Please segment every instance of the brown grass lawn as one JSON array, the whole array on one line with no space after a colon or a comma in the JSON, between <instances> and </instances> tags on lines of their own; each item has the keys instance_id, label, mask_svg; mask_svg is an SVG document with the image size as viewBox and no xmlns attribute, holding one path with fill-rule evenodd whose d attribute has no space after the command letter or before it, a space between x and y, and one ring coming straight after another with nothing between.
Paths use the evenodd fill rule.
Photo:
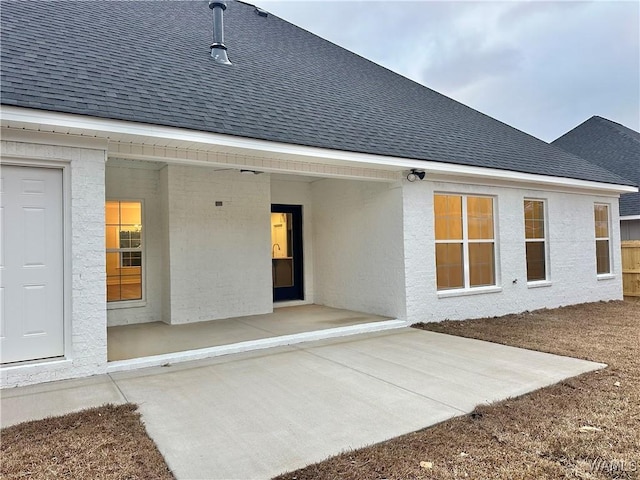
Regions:
<instances>
[{"instance_id":1,"label":"brown grass lawn","mask_svg":"<svg viewBox=\"0 0 640 480\"><path fill-rule=\"evenodd\" d=\"M477 408L472 414L450 420L435 426L376 445L340 455L277 478L282 480L339 479L634 479L640 478L640 298L624 301L588 304L478 320L421 324L419 328L607 363L609 368L579 376L520 397ZM596 427L590 431L581 431L581 427Z\"/></svg>"},{"instance_id":2,"label":"brown grass lawn","mask_svg":"<svg viewBox=\"0 0 640 480\"><path fill-rule=\"evenodd\" d=\"M117 406L109 405L63 416L24 423L1 430L1 446L0 479L145 479L161 480L174 478L152 440L147 435L135 405L128 404Z\"/></svg>"}]
</instances>

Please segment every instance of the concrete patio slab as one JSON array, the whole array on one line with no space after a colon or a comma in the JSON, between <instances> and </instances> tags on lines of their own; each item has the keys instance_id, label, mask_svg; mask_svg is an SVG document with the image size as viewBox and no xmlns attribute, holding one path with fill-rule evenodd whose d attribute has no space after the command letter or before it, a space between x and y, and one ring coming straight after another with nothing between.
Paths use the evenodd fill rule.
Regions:
<instances>
[{"instance_id":1,"label":"concrete patio slab","mask_svg":"<svg viewBox=\"0 0 640 480\"><path fill-rule=\"evenodd\" d=\"M27 421L62 415L88 408L101 406L108 403L115 404L127 403L116 385L108 375L102 375L82 379L66 380L10 389L0 390L0 424L2 428Z\"/></svg>"},{"instance_id":2,"label":"concrete patio slab","mask_svg":"<svg viewBox=\"0 0 640 480\"><path fill-rule=\"evenodd\" d=\"M145 377L115 378L128 399L140 405L149 433L155 440L177 478L215 478L226 479L268 478L280 472L316 461L343 450L386 439L414 429L416 424L432 424L463 412L300 350L283 350L260 357L256 356L231 362Z\"/></svg>"},{"instance_id":3,"label":"concrete patio slab","mask_svg":"<svg viewBox=\"0 0 640 480\"><path fill-rule=\"evenodd\" d=\"M346 450L378 442L432 425L451 417L472 411L476 405L518 395L603 366L595 363L412 329L400 329L345 338L319 341L294 347L287 347L166 368L111 374L128 400L139 404L148 429L177 478L212 478L227 479L266 478L313 463Z\"/></svg>"},{"instance_id":4,"label":"concrete patio slab","mask_svg":"<svg viewBox=\"0 0 640 480\"><path fill-rule=\"evenodd\" d=\"M113 373L108 376L22 388L2 392L2 424L61 413L106 402L119 403L126 400L138 404L148 431L178 479L257 479L266 478L313 463L346 450L371 444L426 427L472 410L476 405L518 395L584 372L602 368L601 364L408 328L404 328L245 353L141 370Z\"/></svg>"},{"instance_id":5,"label":"concrete patio slab","mask_svg":"<svg viewBox=\"0 0 640 480\"><path fill-rule=\"evenodd\" d=\"M192 350L297 334L327 332L333 329L362 325L382 324L392 318L313 304L274 308L272 313L177 325L169 325L162 322L156 322L108 327L108 358L110 362Z\"/></svg>"}]
</instances>

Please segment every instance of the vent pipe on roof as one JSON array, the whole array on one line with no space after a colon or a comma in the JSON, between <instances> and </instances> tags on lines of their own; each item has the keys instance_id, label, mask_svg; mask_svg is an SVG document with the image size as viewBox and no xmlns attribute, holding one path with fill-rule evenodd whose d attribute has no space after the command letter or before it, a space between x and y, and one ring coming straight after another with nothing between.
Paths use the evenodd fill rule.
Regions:
<instances>
[{"instance_id":1,"label":"vent pipe on roof","mask_svg":"<svg viewBox=\"0 0 640 480\"><path fill-rule=\"evenodd\" d=\"M219 1L209 0L209 8L213 10L213 42L210 47L211 51L211 56L215 62L226 65L232 65L227 56L227 48L224 44L224 30L223 13L227 6L225 1Z\"/></svg>"}]
</instances>

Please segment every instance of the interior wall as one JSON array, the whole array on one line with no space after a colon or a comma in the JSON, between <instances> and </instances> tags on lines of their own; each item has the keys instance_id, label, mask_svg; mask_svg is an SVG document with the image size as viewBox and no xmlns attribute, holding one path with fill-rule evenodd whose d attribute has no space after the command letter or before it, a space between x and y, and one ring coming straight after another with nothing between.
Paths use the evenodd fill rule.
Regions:
<instances>
[{"instance_id":1,"label":"interior wall","mask_svg":"<svg viewBox=\"0 0 640 480\"><path fill-rule=\"evenodd\" d=\"M378 183L359 181L324 179L311 184L313 207L313 227L315 270L315 303L369 313L378 314L403 319L405 314L404 260L402 191L399 184Z\"/></svg>"},{"instance_id":2,"label":"interior wall","mask_svg":"<svg viewBox=\"0 0 640 480\"><path fill-rule=\"evenodd\" d=\"M313 206L311 190L311 183L291 180L271 180L271 204L302 205L303 227L303 251L304 273L304 303L314 303L314 274L313 249L314 241L312 231Z\"/></svg>"},{"instance_id":3,"label":"interior wall","mask_svg":"<svg viewBox=\"0 0 640 480\"><path fill-rule=\"evenodd\" d=\"M267 313L272 312L272 289L270 217L270 179L268 174L249 175L233 170L217 171L211 168L169 165L166 173L167 177L169 253L170 324L177 324Z\"/></svg>"},{"instance_id":4,"label":"interior wall","mask_svg":"<svg viewBox=\"0 0 640 480\"><path fill-rule=\"evenodd\" d=\"M161 198L159 173L156 164L151 163L119 161L115 165L107 163L106 172L106 200L141 200L143 204L143 221L142 225L143 251L143 277L144 305L138 305L128 308L118 308L124 305L118 302L108 304L107 317L109 326L144 323L163 320L162 304L162 275L163 267Z\"/></svg>"}]
</instances>

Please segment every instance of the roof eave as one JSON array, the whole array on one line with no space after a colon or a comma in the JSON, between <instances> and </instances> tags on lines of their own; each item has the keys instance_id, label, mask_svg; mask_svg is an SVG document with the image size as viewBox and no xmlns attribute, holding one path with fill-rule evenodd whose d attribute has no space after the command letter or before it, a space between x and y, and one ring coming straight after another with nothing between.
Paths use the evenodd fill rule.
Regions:
<instances>
[{"instance_id":1,"label":"roof eave","mask_svg":"<svg viewBox=\"0 0 640 480\"><path fill-rule=\"evenodd\" d=\"M3 106L1 114L2 126L8 128L67 134L82 139L100 139L115 142L175 148L179 145L201 150L222 150L240 155L260 156L266 154L312 162L320 162L336 165L358 165L386 170L401 171L414 168L426 171L429 178L446 177L463 177L493 181L553 187L571 188L613 194L637 192L637 187L553 176L549 176L436 161L422 160L329 149L292 144L149 124L11 106Z\"/></svg>"}]
</instances>

